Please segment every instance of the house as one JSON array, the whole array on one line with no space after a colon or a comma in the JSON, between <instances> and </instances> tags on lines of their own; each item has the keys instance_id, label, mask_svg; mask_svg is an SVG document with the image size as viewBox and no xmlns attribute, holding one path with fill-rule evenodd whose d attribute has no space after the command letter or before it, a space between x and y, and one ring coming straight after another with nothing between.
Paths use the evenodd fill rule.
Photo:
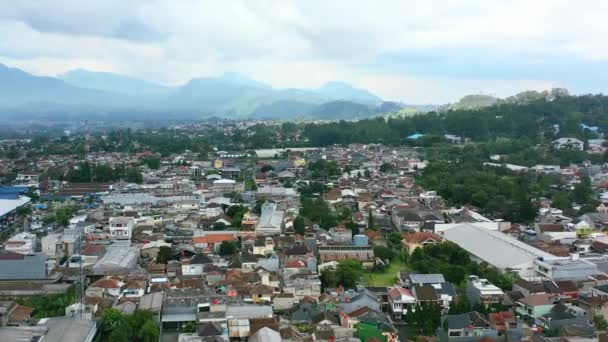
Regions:
<instances>
[{"instance_id":1,"label":"house","mask_svg":"<svg viewBox=\"0 0 608 342\"><path fill-rule=\"evenodd\" d=\"M357 292L351 290L345 291L341 293L339 298L341 311L345 313L350 313L363 307L366 307L372 310L377 311L381 311L381 304L379 300L375 294L370 291L366 289L362 289Z\"/></svg>"},{"instance_id":2,"label":"house","mask_svg":"<svg viewBox=\"0 0 608 342\"><path fill-rule=\"evenodd\" d=\"M86 295L92 297L109 297L118 298L121 296L123 287L126 284L116 278L107 277L98 280L91 284L86 290Z\"/></svg>"},{"instance_id":3,"label":"house","mask_svg":"<svg viewBox=\"0 0 608 342\"><path fill-rule=\"evenodd\" d=\"M402 247L406 248L411 254L416 248L423 247L426 245L434 245L441 242L441 237L431 232L423 232L403 233Z\"/></svg>"},{"instance_id":4,"label":"house","mask_svg":"<svg viewBox=\"0 0 608 342\"><path fill-rule=\"evenodd\" d=\"M592 228L596 230L603 230L608 229L608 213L592 212L590 213L586 213L579 217L579 221L583 221L586 223Z\"/></svg>"},{"instance_id":5,"label":"house","mask_svg":"<svg viewBox=\"0 0 608 342\"><path fill-rule=\"evenodd\" d=\"M37 239L35 234L27 233L28 232L24 232L11 236L4 244L4 250L15 253L24 254L33 254L35 250L36 244Z\"/></svg>"},{"instance_id":6,"label":"house","mask_svg":"<svg viewBox=\"0 0 608 342\"><path fill-rule=\"evenodd\" d=\"M434 287L430 285L424 285L418 286L413 287L413 293L415 296L418 304L422 305L423 304L432 304L441 305L440 297L438 295Z\"/></svg>"},{"instance_id":7,"label":"house","mask_svg":"<svg viewBox=\"0 0 608 342\"><path fill-rule=\"evenodd\" d=\"M435 223L444 223L444 219L441 213L433 211L406 208L404 209L397 209L392 211L391 216L391 220L394 225L398 229L403 231L408 230L420 230L426 222Z\"/></svg>"},{"instance_id":8,"label":"house","mask_svg":"<svg viewBox=\"0 0 608 342\"><path fill-rule=\"evenodd\" d=\"M476 304L481 303L487 306L493 304L502 302L504 293L501 289L496 286L492 284L486 279L482 279L474 275L470 275L467 281L466 290L467 297L471 304Z\"/></svg>"},{"instance_id":9,"label":"house","mask_svg":"<svg viewBox=\"0 0 608 342\"><path fill-rule=\"evenodd\" d=\"M534 323L543 315L549 313L555 304L559 303L559 296L552 294L533 294L524 297L516 301L515 308L515 313L522 317L528 321Z\"/></svg>"},{"instance_id":10,"label":"house","mask_svg":"<svg viewBox=\"0 0 608 342\"><path fill-rule=\"evenodd\" d=\"M583 309L575 306L562 303L558 303L551 307L549 311L536 319L535 324L536 324L548 330L559 331L564 328L577 327L589 334L593 335L593 317L588 317L587 312Z\"/></svg>"},{"instance_id":11,"label":"house","mask_svg":"<svg viewBox=\"0 0 608 342\"><path fill-rule=\"evenodd\" d=\"M252 300L254 303L258 303L263 302L267 303L271 302L274 294L274 288L270 286L262 284L259 284L252 287L249 292Z\"/></svg>"},{"instance_id":12,"label":"house","mask_svg":"<svg viewBox=\"0 0 608 342\"><path fill-rule=\"evenodd\" d=\"M274 251L274 240L270 237L267 237L263 238L258 238L254 241L253 246L253 254L258 255L265 255Z\"/></svg>"},{"instance_id":13,"label":"house","mask_svg":"<svg viewBox=\"0 0 608 342\"><path fill-rule=\"evenodd\" d=\"M135 220L131 217L113 217L109 219L109 229L111 238L115 240L131 240L133 229L135 225Z\"/></svg>"},{"instance_id":14,"label":"house","mask_svg":"<svg viewBox=\"0 0 608 342\"><path fill-rule=\"evenodd\" d=\"M441 318L442 324L437 330L440 341L480 341L483 337L498 340L498 331L492 327L489 321L484 316L477 312L473 311L473 312L455 315L446 315Z\"/></svg>"},{"instance_id":15,"label":"house","mask_svg":"<svg viewBox=\"0 0 608 342\"><path fill-rule=\"evenodd\" d=\"M156 259L161 247L167 247L171 248L172 244L168 243L163 240L155 240L144 244L141 248L141 255L150 259Z\"/></svg>"},{"instance_id":16,"label":"house","mask_svg":"<svg viewBox=\"0 0 608 342\"><path fill-rule=\"evenodd\" d=\"M33 311L33 308L25 306L20 305L14 301L0 301L0 327L5 327L9 325L20 325L25 323L30 320L31 315Z\"/></svg>"},{"instance_id":17,"label":"house","mask_svg":"<svg viewBox=\"0 0 608 342\"><path fill-rule=\"evenodd\" d=\"M523 335L523 329L522 324L517 318L511 311L504 311L500 312L493 312L488 314L488 319L492 327L498 332L499 336L506 336L508 341L512 341L521 340Z\"/></svg>"},{"instance_id":18,"label":"house","mask_svg":"<svg viewBox=\"0 0 608 342\"><path fill-rule=\"evenodd\" d=\"M214 263L209 257L204 254L200 254L200 253L189 259L182 260L181 271L183 276L198 276L203 275L204 265Z\"/></svg>"},{"instance_id":19,"label":"house","mask_svg":"<svg viewBox=\"0 0 608 342\"><path fill-rule=\"evenodd\" d=\"M256 235L277 235L281 233L283 224L284 216L285 212L277 209L277 204L270 202L265 202L262 206L261 210L261 214L255 228Z\"/></svg>"},{"instance_id":20,"label":"house","mask_svg":"<svg viewBox=\"0 0 608 342\"><path fill-rule=\"evenodd\" d=\"M138 276L134 276L127 279L125 284L123 293L122 293L125 298L139 298L143 296L146 292L146 279Z\"/></svg>"},{"instance_id":21,"label":"house","mask_svg":"<svg viewBox=\"0 0 608 342\"><path fill-rule=\"evenodd\" d=\"M282 341L281 335L276 331L268 327L263 327L248 338L248 341L253 342L278 342Z\"/></svg>"},{"instance_id":22,"label":"house","mask_svg":"<svg viewBox=\"0 0 608 342\"><path fill-rule=\"evenodd\" d=\"M192 242L195 247L201 250L206 253L217 253L222 242L227 241L227 242L236 241L238 238L238 232L234 231L203 231L201 235L192 238Z\"/></svg>"},{"instance_id":23,"label":"house","mask_svg":"<svg viewBox=\"0 0 608 342\"><path fill-rule=\"evenodd\" d=\"M295 299L294 294L292 293L280 293L282 294L278 294L273 297L273 310L278 311L283 311L292 309L294 307Z\"/></svg>"},{"instance_id":24,"label":"house","mask_svg":"<svg viewBox=\"0 0 608 342\"><path fill-rule=\"evenodd\" d=\"M445 277L441 274L423 274L411 273L407 275L405 281L406 284L411 287L415 286L428 285L433 285L440 284L445 282Z\"/></svg>"},{"instance_id":25,"label":"house","mask_svg":"<svg viewBox=\"0 0 608 342\"><path fill-rule=\"evenodd\" d=\"M555 149L566 149L583 151L584 149L584 143L580 140L575 138L571 138L565 137L567 138L561 138L557 139L552 142L552 147Z\"/></svg>"},{"instance_id":26,"label":"house","mask_svg":"<svg viewBox=\"0 0 608 342\"><path fill-rule=\"evenodd\" d=\"M591 296L587 297L580 297L577 302L578 306L586 311L588 317L593 317L599 315L607 319L608 319L608 298L597 296Z\"/></svg>"},{"instance_id":27,"label":"house","mask_svg":"<svg viewBox=\"0 0 608 342\"><path fill-rule=\"evenodd\" d=\"M388 291L389 311L395 319L400 320L408 311L413 309L417 302L416 298L411 291L401 287L393 287Z\"/></svg>"}]
</instances>

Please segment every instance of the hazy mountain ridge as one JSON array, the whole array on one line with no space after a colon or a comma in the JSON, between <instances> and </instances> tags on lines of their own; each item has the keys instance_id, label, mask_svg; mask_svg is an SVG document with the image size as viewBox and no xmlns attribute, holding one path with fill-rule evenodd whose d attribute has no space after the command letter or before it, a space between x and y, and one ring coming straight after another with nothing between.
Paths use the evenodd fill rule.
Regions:
<instances>
[{"instance_id":1,"label":"hazy mountain ridge","mask_svg":"<svg viewBox=\"0 0 608 342\"><path fill-rule=\"evenodd\" d=\"M278 89L238 73L228 72L216 77L193 78L182 86L171 87L119 74L78 69L67 72L56 78L36 76L15 68L10 68L0 64L0 105L2 112L38 113L46 111L45 107L49 106L55 110L62 108L69 112L75 108L86 108L86 113L100 112L104 113L129 110L146 112L191 113L195 116L256 117L287 118L304 115L325 119L359 117L376 113L378 105L382 103L381 99L367 90L353 87L344 82L336 81L329 82L317 89Z\"/></svg>"}]
</instances>

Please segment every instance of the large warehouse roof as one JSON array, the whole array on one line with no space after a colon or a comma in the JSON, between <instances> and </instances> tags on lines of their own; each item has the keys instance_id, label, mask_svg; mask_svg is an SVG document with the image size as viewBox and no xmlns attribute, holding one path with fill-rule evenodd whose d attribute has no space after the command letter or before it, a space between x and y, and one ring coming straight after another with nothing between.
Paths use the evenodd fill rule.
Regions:
<instances>
[{"instance_id":1,"label":"large warehouse roof","mask_svg":"<svg viewBox=\"0 0 608 342\"><path fill-rule=\"evenodd\" d=\"M551 259L555 259L558 257L528 245L508 235L473 225L464 223L443 232L441 236L447 240L457 244L471 254L498 268L503 269L511 268L534 260L538 258Z\"/></svg>"},{"instance_id":2,"label":"large warehouse roof","mask_svg":"<svg viewBox=\"0 0 608 342\"><path fill-rule=\"evenodd\" d=\"M4 216L14 210L30 202L31 200L29 197L25 196L21 196L16 199L0 199L0 218Z\"/></svg>"}]
</instances>

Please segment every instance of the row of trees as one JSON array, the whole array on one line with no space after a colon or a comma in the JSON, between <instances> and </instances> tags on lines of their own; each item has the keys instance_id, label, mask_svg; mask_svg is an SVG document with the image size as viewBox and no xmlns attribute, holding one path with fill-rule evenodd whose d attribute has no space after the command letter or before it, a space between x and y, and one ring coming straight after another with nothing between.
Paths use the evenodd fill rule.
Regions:
<instances>
[{"instance_id":1,"label":"row of trees","mask_svg":"<svg viewBox=\"0 0 608 342\"><path fill-rule=\"evenodd\" d=\"M304 135L313 146L326 146L335 144L368 143L402 144L412 142L406 138L415 132L428 135L418 143L429 143L440 142L444 134L457 134L478 141L492 140L496 137L505 137L515 139L526 139L531 142L530 146L546 141L550 141L556 137L554 125L559 125L559 135L576 137L584 139L593 135L581 129L580 124L595 125L605 130L608 126L608 118L604 115L608 106L608 96L598 95L587 95L583 96L558 96L549 100L542 98L531 100L524 103L513 102L472 110L462 109L416 115L406 117L385 119L381 117L353 122L342 121L338 122L306 125L304 129Z\"/></svg>"},{"instance_id":2,"label":"row of trees","mask_svg":"<svg viewBox=\"0 0 608 342\"><path fill-rule=\"evenodd\" d=\"M551 196L554 187L561 184L559 178L552 176L533 173L516 173L505 168L488 166L484 167L478 163L470 162L453 162L437 161L430 164L417 179L418 184L427 189L436 191L445 199L453 205L471 204L481 209L483 213L491 216L500 217L513 222L530 222L536 217L537 209L533 203L534 198Z\"/></svg>"},{"instance_id":3,"label":"row of trees","mask_svg":"<svg viewBox=\"0 0 608 342\"><path fill-rule=\"evenodd\" d=\"M109 182L121 180L133 183L140 183L143 181L143 177L139 169L135 167L127 167L120 165L113 168L113 167L106 165L91 165L87 162L81 164L69 171L66 177L69 182Z\"/></svg>"}]
</instances>

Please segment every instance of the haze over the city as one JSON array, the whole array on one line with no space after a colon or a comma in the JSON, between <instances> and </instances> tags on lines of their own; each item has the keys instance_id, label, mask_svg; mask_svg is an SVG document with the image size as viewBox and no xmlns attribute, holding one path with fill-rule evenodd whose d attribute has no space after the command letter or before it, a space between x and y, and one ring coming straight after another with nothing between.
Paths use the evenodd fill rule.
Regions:
<instances>
[{"instance_id":1,"label":"haze over the city","mask_svg":"<svg viewBox=\"0 0 608 342\"><path fill-rule=\"evenodd\" d=\"M278 88L317 88L329 81L339 80L369 91L382 99L417 104L454 102L464 95L478 92L504 97L528 89L541 90L556 87L568 88L572 94L606 92L608 49L606 44L608 3L596 1L448 1L384 1L380 3L365 1L140 1L104 0L100 1L7 1L0 4L0 63L37 75L57 76L74 69L111 72L170 86L182 85L193 78L215 76L228 72L237 72Z\"/></svg>"}]
</instances>

